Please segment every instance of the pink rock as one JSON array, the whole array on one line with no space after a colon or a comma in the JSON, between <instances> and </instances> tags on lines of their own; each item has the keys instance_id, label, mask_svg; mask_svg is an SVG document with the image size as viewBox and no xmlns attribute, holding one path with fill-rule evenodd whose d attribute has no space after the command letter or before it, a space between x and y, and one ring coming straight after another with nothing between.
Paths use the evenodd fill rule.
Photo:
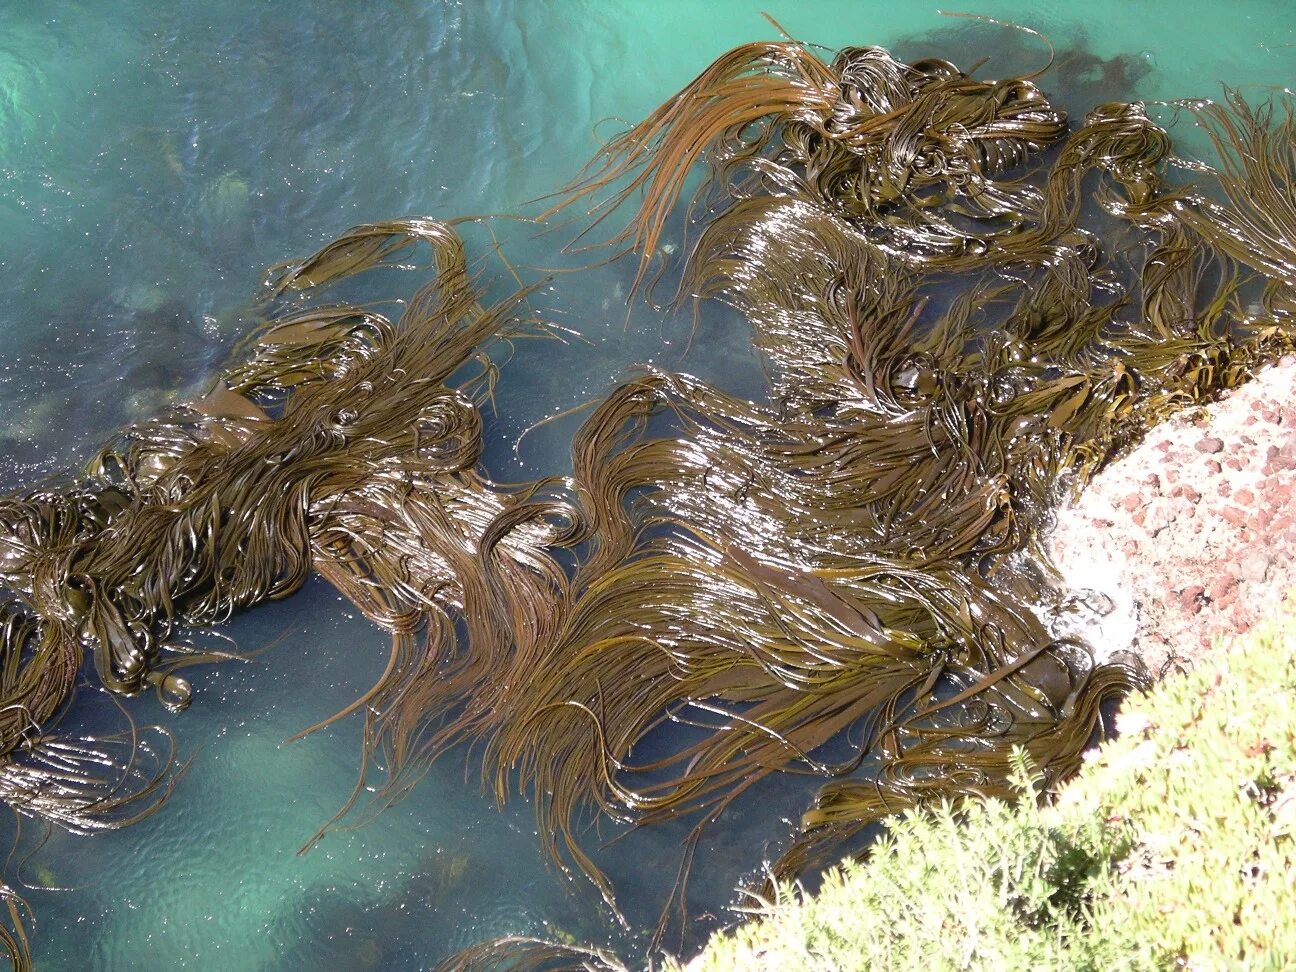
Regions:
<instances>
[{"instance_id":1,"label":"pink rock","mask_svg":"<svg viewBox=\"0 0 1296 972\"><path fill-rule=\"evenodd\" d=\"M1267 577L1271 564L1270 557L1257 551L1247 554L1242 560L1240 566L1241 578L1254 583L1262 583Z\"/></svg>"},{"instance_id":2,"label":"pink rock","mask_svg":"<svg viewBox=\"0 0 1296 972\"><path fill-rule=\"evenodd\" d=\"M1264 508L1260 508L1255 511L1247 521L1247 525L1258 531L1266 528L1274 518L1274 514L1271 510Z\"/></svg>"},{"instance_id":3,"label":"pink rock","mask_svg":"<svg viewBox=\"0 0 1296 972\"><path fill-rule=\"evenodd\" d=\"M1226 573L1222 573L1209 583L1208 594L1212 602L1221 602L1236 588L1237 582L1236 578Z\"/></svg>"},{"instance_id":4,"label":"pink rock","mask_svg":"<svg viewBox=\"0 0 1296 972\"><path fill-rule=\"evenodd\" d=\"M1205 585L1195 584L1187 587L1178 594L1179 603L1184 610L1195 616L1202 610Z\"/></svg>"},{"instance_id":5,"label":"pink rock","mask_svg":"<svg viewBox=\"0 0 1296 972\"><path fill-rule=\"evenodd\" d=\"M1161 501L1154 501L1145 508L1145 520L1142 524L1151 536L1156 536L1173 522L1174 516L1166 503Z\"/></svg>"},{"instance_id":6,"label":"pink rock","mask_svg":"<svg viewBox=\"0 0 1296 972\"><path fill-rule=\"evenodd\" d=\"M1246 517L1246 512L1240 508L1235 506L1228 506L1221 510L1220 516L1231 525L1235 527L1241 527L1245 523Z\"/></svg>"}]
</instances>

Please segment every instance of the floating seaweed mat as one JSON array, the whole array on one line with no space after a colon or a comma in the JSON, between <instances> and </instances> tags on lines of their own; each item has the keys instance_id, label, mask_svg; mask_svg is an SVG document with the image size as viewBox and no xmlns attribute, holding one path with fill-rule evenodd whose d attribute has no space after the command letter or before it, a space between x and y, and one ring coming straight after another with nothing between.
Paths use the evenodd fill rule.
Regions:
<instances>
[{"instance_id":1,"label":"floating seaweed mat","mask_svg":"<svg viewBox=\"0 0 1296 972\"><path fill-rule=\"evenodd\" d=\"M570 477L504 486L482 466L483 407L495 383L490 342L546 329L524 310L527 291L484 307L454 224L415 219L357 227L309 258L272 269L264 290L277 312L245 340L211 394L121 433L79 477L0 500L0 581L11 597L0 627L0 793L17 811L77 829L119 825L159 808L177 777L169 753L143 773L131 759L51 732L88 651L104 689L125 696L151 689L180 709L192 692L180 670L220 656L187 646L184 632L293 591L315 570L393 636L389 665L371 691L328 721L362 712L366 756L353 797L307 846L343 817L364 817L403 795L433 760L465 741L479 744L484 782L500 800L528 792L551 857L588 875L615 911L614 890L580 840L590 812L636 826L693 814L676 896L682 905L693 846L735 799L777 772L810 772L826 781L774 874L787 877L890 811L962 793L1005 793L1012 749L1022 746L1052 782L1069 775L1100 725L1102 706L1146 679L1134 660L1096 662L1092 647L1058 633L1051 614L1064 596L1038 544L1056 502L1161 418L1244 380L1256 366L1290 348L1296 261L1292 116L1242 104L1184 106L1211 132L1219 159L1190 185L1171 177L1170 139L1140 104L1102 104L1074 127L1029 77L980 82L942 59L903 64L879 48L847 48L828 63L792 41L738 47L598 156L559 208L595 197L594 222L637 200L630 223L610 241L639 255L636 286L651 286L665 228L695 167L709 176L688 210L707 214L684 264L679 298L722 299L742 311L770 368L769 404L743 402L688 376L649 369L599 402L575 436ZM422 244L431 248L436 274L393 321L373 307L305 299ZM632 755L669 722L692 726L688 740L643 763ZM14 928L4 943L21 967L27 952L18 899L5 892ZM503 952L502 944L460 956L464 966Z\"/></svg>"},{"instance_id":2,"label":"floating seaweed mat","mask_svg":"<svg viewBox=\"0 0 1296 972\"><path fill-rule=\"evenodd\" d=\"M611 142L557 210L593 196L595 222L633 201L634 215L609 241L640 256L636 286L650 285L664 229L696 164L710 175L688 210L708 214L689 252L677 298L721 298L744 313L771 368L769 407L738 401L685 376L652 372L618 390L594 412L574 442L576 506L593 548L574 573L559 639L517 658L498 691L455 674L443 691L482 699L428 741L433 755L460 738L484 736L487 773L501 799L515 783L532 792L549 852L569 857L612 897L575 831L586 807L638 825L695 813L686 859L704 828L765 775L796 768L829 778L774 874L784 878L887 813L960 793L1005 794L1010 750L1021 746L1053 783L1070 774L1099 726L1102 707L1147 678L1133 658L1096 662L1090 646L1055 635L1051 615L1062 597L1037 542L1056 503L1160 419L1246 379L1254 368L1291 349L1291 268L1296 267L1293 116L1229 103L1180 105L1212 133L1219 168L1196 165L1197 185L1172 176L1169 137L1140 104L1101 104L1072 130L1030 79L978 82L943 60L901 64L880 48L845 49L826 67L793 42L730 51L641 124ZM641 765L632 756L666 719L702 728L704 737ZM856 756L829 763L818 755L853 727ZM649 418L671 415L677 436L650 435Z\"/></svg>"},{"instance_id":3,"label":"floating seaweed mat","mask_svg":"<svg viewBox=\"0 0 1296 972\"><path fill-rule=\"evenodd\" d=\"M189 647L184 631L221 622L241 608L293 593L315 569L395 634L392 660L381 684L354 707L377 706L384 693L397 694L437 661L410 647L412 632L433 630L435 617L464 609L458 575L469 573L483 534L516 500L485 481L476 465L482 441L477 397L489 394L496 372L481 350L489 340L530 330L515 310L525 291L485 308L467 271L461 240L450 224L407 220L357 228L305 261L274 269L266 280L267 296L281 301L384 263L415 242L431 247L437 274L393 322L370 308L341 305L302 308L296 300L243 342L238 359L207 396L123 432L94 458L85 477L66 485L47 486L0 501L0 581L12 597L3 614L0 794L19 812L77 830L124 825L159 808L177 777L169 753L149 776L132 748L64 739L50 731L89 652L102 687L126 697L153 688L169 708L184 708L192 691L179 670L223 656ZM543 529L520 527L498 546L525 561L548 540ZM7 945L20 966L27 960L21 930Z\"/></svg>"}]
</instances>

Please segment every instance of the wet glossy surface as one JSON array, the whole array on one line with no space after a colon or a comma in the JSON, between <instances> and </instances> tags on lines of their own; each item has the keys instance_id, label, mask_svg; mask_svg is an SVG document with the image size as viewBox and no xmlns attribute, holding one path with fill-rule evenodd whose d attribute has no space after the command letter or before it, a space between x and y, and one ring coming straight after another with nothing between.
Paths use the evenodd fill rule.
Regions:
<instances>
[{"instance_id":1,"label":"wet glossy surface","mask_svg":"<svg viewBox=\"0 0 1296 972\"><path fill-rule=\"evenodd\" d=\"M829 45L881 43L908 57L933 50L913 35L941 30L939 53L969 63L997 51L985 75L1030 70L1044 57L1014 34L940 18L927 8L856 2L416 2L380 4L210 2L17 4L0 13L0 445L8 487L77 463L108 433L208 376L243 327L263 266L309 251L354 223L403 216L513 211L566 181L595 148L594 123L610 115L638 118L727 47L772 33L758 12L767 9L794 35ZM631 956L634 939L611 928L587 886L569 884L541 861L525 804L497 812L460 761L440 764L410 799L356 833L334 835L304 858L295 851L349 794L359 754L358 726L349 723L291 746L281 741L356 698L383 669L386 640L320 584L242 619L227 631L245 650L284 639L251 663L194 672L195 704L178 717L145 699L131 705L137 720L171 725L194 762L168 808L144 825L91 839L56 835L21 865L33 909L38 969L422 968L456 948L495 934L525 933L613 943ZM562 469L568 429L556 422L526 438L517 461L511 443L532 422L595 396L633 363L653 359L749 393L758 380L743 326L729 313L709 308L698 323L636 308L627 328L624 298L634 267L621 264L556 276L543 305L589 343L523 342L505 367L486 456L500 479ZM1217 94L1219 82L1278 85L1294 77L1291 16L1275 3L1087 4L1085 38L1101 59L1066 79L1078 101ZM779 837L799 798L780 790L743 806L709 838L716 851L693 883L695 909L720 914L761 842ZM634 922L649 925L675 874L677 833L656 831L612 847L604 861ZM1078 37L1070 3L988 3L977 8L1045 30L1060 47ZM537 267L580 265L527 224L497 222L496 230L515 264ZM85 691L86 723L115 725L113 708Z\"/></svg>"}]
</instances>

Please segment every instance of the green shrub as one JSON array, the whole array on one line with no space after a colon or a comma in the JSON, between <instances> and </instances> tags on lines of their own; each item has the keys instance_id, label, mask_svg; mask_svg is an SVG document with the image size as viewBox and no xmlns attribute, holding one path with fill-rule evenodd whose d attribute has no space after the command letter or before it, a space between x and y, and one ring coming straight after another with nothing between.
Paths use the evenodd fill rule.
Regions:
<instances>
[{"instance_id":1,"label":"green shrub","mask_svg":"<svg viewBox=\"0 0 1296 972\"><path fill-rule=\"evenodd\" d=\"M1035 969L1296 969L1296 851L1296 619L1289 617L1213 656L1196 672L1167 679L1146 695L1129 699L1117 721L1122 735L1097 751L1078 777L1048 803L970 800L895 817L867 862L847 865L829 875L817 896L800 896L790 889L757 921L714 939L690 969L713 970ZM1029 767L1019 764L1017 786L1024 793L1034 786Z\"/></svg>"}]
</instances>

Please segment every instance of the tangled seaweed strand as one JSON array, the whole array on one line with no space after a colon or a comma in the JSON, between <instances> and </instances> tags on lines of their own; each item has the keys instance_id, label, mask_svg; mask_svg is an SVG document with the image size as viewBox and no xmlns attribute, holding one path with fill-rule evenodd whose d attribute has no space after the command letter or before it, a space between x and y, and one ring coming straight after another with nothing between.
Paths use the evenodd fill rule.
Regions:
<instances>
[{"instance_id":1,"label":"tangled seaweed strand","mask_svg":"<svg viewBox=\"0 0 1296 972\"><path fill-rule=\"evenodd\" d=\"M607 190L596 219L644 191L629 225L610 240L640 252L639 286L689 170L701 159L712 173L691 211L712 207L717 183L727 195L688 256L680 294L721 298L743 311L771 368L771 408L736 401L685 377L653 373L616 391L590 419L574 444L576 492L596 548L576 573L564 638L541 664L528 657L501 679L512 691L464 726L489 733L486 756L502 796L514 771L535 796L549 848L593 871L573 832L583 806L639 824L699 813L692 839L763 775L795 767L830 777L775 874L784 877L886 813L958 792L1007 793L1008 752L1021 745L1055 782L1072 773L1106 702L1144 680L1133 660L1096 665L1084 645L1053 636L1041 616L1060 596L1037 544L1057 500L1168 414L1246 380L1255 367L1292 348L1287 316L1293 264L1291 116L1278 128L1240 103L1193 107L1216 134L1229 210L1192 188L1165 186L1170 140L1139 104L1099 105L1073 133L1030 81L975 82L943 60L904 65L877 48L843 50L824 74L797 45L749 45L725 56L640 125L611 142L565 204ZM705 728L709 735L645 766L630 757L664 718ZM815 752L863 723L856 757L826 765ZM1132 242L1105 259L1098 235L1080 224L1093 197L1090 219ZM1263 304L1244 309L1242 265L1263 275ZM646 438L647 418L672 412L679 438ZM951 302L951 273L969 281ZM873 772L850 775L871 757Z\"/></svg>"},{"instance_id":2,"label":"tangled seaweed strand","mask_svg":"<svg viewBox=\"0 0 1296 972\"><path fill-rule=\"evenodd\" d=\"M139 777L134 741L120 753L44 735L72 689L84 650L91 654L102 686L125 696L153 687L170 708L184 708L192 690L176 670L223 656L189 650L178 637L181 628L216 624L243 607L293 593L315 568L397 634L392 663L382 683L358 707L416 674L424 660L399 653L450 585L455 558L463 559L502 505L472 471L480 446L480 415L469 395L493 379L490 366L458 389L445 384L487 338L504 333L520 294L493 309L480 307L465 267L461 241L447 224L413 220L358 228L307 261L281 269L266 282L271 296L320 286L376 264L417 240L430 244L439 267L435 282L413 298L396 325L365 308L333 306L276 317L244 343L243 362L229 370L211 393L161 419L126 430L93 460L87 478L61 494L44 489L0 503L5 539L0 556L0 580L16 599L3 616L4 719L0 721L0 794L19 811L74 830L124 825L160 807L177 777L168 756L154 777ZM434 520L426 542L419 538L420 516ZM409 494L425 496L425 509L404 502ZM120 766L133 787L102 768ZM143 802L143 810L124 816L123 807ZM417 564L403 562L408 549L416 550Z\"/></svg>"},{"instance_id":3,"label":"tangled seaweed strand","mask_svg":"<svg viewBox=\"0 0 1296 972\"><path fill-rule=\"evenodd\" d=\"M209 395L120 433L80 479L0 500L0 583L12 597L0 619L0 795L18 810L76 830L126 822L161 805L175 778L170 756L151 777L125 758L50 733L88 651L102 687L124 696L151 689L177 710L191 698L182 668L222 656L186 647L183 632L297 590L313 570L393 636L381 679L351 706L305 732L363 712L365 757L353 795L307 846L344 820L363 819L405 794L433 761L463 742L478 743L485 786L500 800L529 792L547 853L588 876L615 911L614 890L581 841L592 814L638 826L693 815L675 896L682 909L693 847L735 800L777 772L811 773L825 781L773 875L789 877L889 812L961 793L1007 793L1012 749L1022 747L1053 783L1074 772L1105 706L1146 679L1135 660L1102 661L1057 621L1065 595L1039 544L1055 504L1159 420L1247 379L1254 368L1291 348L1296 228L1293 119L1241 103L1186 106L1210 133L1220 160L1201 187L1171 180L1170 138L1140 104L1100 104L1075 128L1029 78L980 82L942 59L903 64L881 48L846 48L828 64L792 41L738 47L597 157L557 210L592 198L595 223L631 201L638 207L610 244L639 254L636 289L644 285L689 176L701 164L708 177L688 210L711 213L688 253L677 298L722 299L744 314L770 371L768 403L742 401L689 376L649 368L601 401L574 437L570 477L502 486L483 467L483 407L495 383L491 342L544 329L521 311L528 290L484 307L454 224L419 218L357 227L307 259L272 269L264 292L280 311L247 337ZM418 242L430 247L436 274L393 321L372 306L309 303L316 291L395 260ZM15 898L5 889L16 932L2 941L19 962L27 951ZM497 958L507 941L464 953L461 966ZM664 746L648 747L671 722L691 729ZM548 945L528 943L535 963L562 960ZM90 773L97 758L126 773Z\"/></svg>"}]
</instances>

